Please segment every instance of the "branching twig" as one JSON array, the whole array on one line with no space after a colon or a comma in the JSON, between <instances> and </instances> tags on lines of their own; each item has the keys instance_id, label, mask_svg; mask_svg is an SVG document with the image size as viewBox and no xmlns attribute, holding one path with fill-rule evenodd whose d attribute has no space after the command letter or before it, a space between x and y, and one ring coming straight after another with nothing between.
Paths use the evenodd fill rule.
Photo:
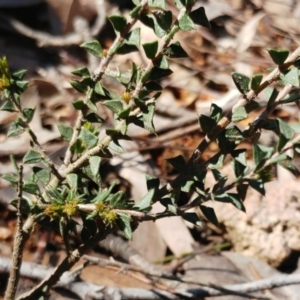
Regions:
<instances>
[{"instance_id":1,"label":"branching twig","mask_svg":"<svg viewBox=\"0 0 300 300\"><path fill-rule=\"evenodd\" d=\"M231 118L233 114L238 108L243 107L248 103L255 99L259 94L262 91L273 82L279 79L280 72L286 70L298 60L300 59L300 46L286 59L285 63L280 66L278 66L268 75L264 79L260 85L255 91L251 90L246 94L244 95L243 99L239 100L236 105L234 105L231 111L218 122L216 126L212 129L210 133L206 135L192 155L187 163L186 168L171 182L161 188L157 198L158 200L163 196L169 193L174 189L178 189L186 180L194 175L195 171L199 174L205 170L207 164L199 164L201 157L203 153L208 147L210 143L216 140L219 135L231 122Z\"/></svg>"}]
</instances>

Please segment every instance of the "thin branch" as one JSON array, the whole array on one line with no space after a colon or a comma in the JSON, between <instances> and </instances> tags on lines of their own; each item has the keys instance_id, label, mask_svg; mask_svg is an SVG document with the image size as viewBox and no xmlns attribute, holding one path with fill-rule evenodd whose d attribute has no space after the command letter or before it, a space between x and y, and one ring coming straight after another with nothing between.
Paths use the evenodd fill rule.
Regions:
<instances>
[{"instance_id":1,"label":"thin branch","mask_svg":"<svg viewBox=\"0 0 300 300\"><path fill-rule=\"evenodd\" d=\"M14 240L13 257L12 266L10 270L10 274L8 283L5 294L5 300L13 300L15 297L17 289L20 276L20 267L22 263L23 254L23 250L25 245L24 240L24 234L22 230L22 205L23 183L23 166L21 163L18 168L19 168L18 178L19 180L17 189L18 193L17 202L17 232Z\"/></svg>"},{"instance_id":2,"label":"thin branch","mask_svg":"<svg viewBox=\"0 0 300 300\"><path fill-rule=\"evenodd\" d=\"M56 284L59 280L63 273L71 269L74 264L79 261L80 257L89 249L96 245L100 241L106 238L107 235L115 231L116 229L114 226L103 231L99 232L93 237L89 238L85 243L81 245L75 250L70 253L51 273L36 286L30 291L23 294L16 299L19 300L23 300L38 299L43 293L45 287L49 288Z\"/></svg>"}]
</instances>

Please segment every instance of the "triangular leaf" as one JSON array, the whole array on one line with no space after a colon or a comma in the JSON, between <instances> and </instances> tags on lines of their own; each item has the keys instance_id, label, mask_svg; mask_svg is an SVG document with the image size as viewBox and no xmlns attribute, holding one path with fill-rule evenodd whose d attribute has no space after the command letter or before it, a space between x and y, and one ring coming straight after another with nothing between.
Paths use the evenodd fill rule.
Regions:
<instances>
[{"instance_id":1,"label":"triangular leaf","mask_svg":"<svg viewBox=\"0 0 300 300\"><path fill-rule=\"evenodd\" d=\"M79 135L79 139L81 139L84 144L88 150L96 146L98 142L98 137L94 134L88 130L86 128L82 127Z\"/></svg>"},{"instance_id":2,"label":"triangular leaf","mask_svg":"<svg viewBox=\"0 0 300 300\"><path fill-rule=\"evenodd\" d=\"M158 48L158 41L153 41L155 42L146 43L142 45L144 50L147 57L147 58L151 59L155 58Z\"/></svg>"},{"instance_id":3,"label":"triangular leaf","mask_svg":"<svg viewBox=\"0 0 300 300\"><path fill-rule=\"evenodd\" d=\"M113 27L116 32L122 32L126 26L127 25L127 21L125 17L124 16L116 15L112 15L108 17L109 20L113 26Z\"/></svg>"},{"instance_id":4,"label":"triangular leaf","mask_svg":"<svg viewBox=\"0 0 300 300\"><path fill-rule=\"evenodd\" d=\"M171 44L164 52L165 55L170 58L184 58L188 57L188 55L185 50L184 50L179 42L174 42L176 43Z\"/></svg>"},{"instance_id":5,"label":"triangular leaf","mask_svg":"<svg viewBox=\"0 0 300 300\"><path fill-rule=\"evenodd\" d=\"M119 228L123 233L125 237L126 238L130 240L132 239L131 219L132 218L128 215L123 213L119 213L117 214L118 216L117 223Z\"/></svg>"},{"instance_id":6,"label":"triangular leaf","mask_svg":"<svg viewBox=\"0 0 300 300\"><path fill-rule=\"evenodd\" d=\"M200 25L209 29L211 29L210 23L206 15L204 7L199 7L190 13L190 16L194 23Z\"/></svg>"},{"instance_id":7,"label":"triangular leaf","mask_svg":"<svg viewBox=\"0 0 300 300\"><path fill-rule=\"evenodd\" d=\"M149 209L151 207L153 198L154 198L155 193L155 189L150 189L147 193L139 202L134 205L134 208L136 208L142 211L145 210Z\"/></svg>"},{"instance_id":8,"label":"triangular leaf","mask_svg":"<svg viewBox=\"0 0 300 300\"><path fill-rule=\"evenodd\" d=\"M235 72L234 71L231 75L235 84L238 89L242 94L246 94L249 90L249 88L250 78L247 76L243 74Z\"/></svg>"},{"instance_id":9,"label":"triangular leaf","mask_svg":"<svg viewBox=\"0 0 300 300\"><path fill-rule=\"evenodd\" d=\"M35 151L31 150L28 152L27 152L23 158L23 162L24 164L28 164L39 163L42 159L42 158L41 154Z\"/></svg>"},{"instance_id":10,"label":"triangular leaf","mask_svg":"<svg viewBox=\"0 0 300 300\"><path fill-rule=\"evenodd\" d=\"M284 49L268 49L268 52L274 62L278 65L280 65L284 63L287 58L289 54L289 51Z\"/></svg>"},{"instance_id":11,"label":"triangular leaf","mask_svg":"<svg viewBox=\"0 0 300 300\"><path fill-rule=\"evenodd\" d=\"M202 222L199 219L198 215L195 213L184 213L182 216L185 220L197 226L202 226Z\"/></svg>"},{"instance_id":12,"label":"triangular leaf","mask_svg":"<svg viewBox=\"0 0 300 300\"><path fill-rule=\"evenodd\" d=\"M93 41L89 41L82 44L79 46L83 48L91 54L97 57L101 57L102 53L102 48L100 44L97 40L91 40Z\"/></svg>"},{"instance_id":13,"label":"triangular leaf","mask_svg":"<svg viewBox=\"0 0 300 300\"><path fill-rule=\"evenodd\" d=\"M207 219L209 221L214 224L214 225L218 227L219 225L218 221L213 208L202 205L199 206L202 212Z\"/></svg>"},{"instance_id":14,"label":"triangular leaf","mask_svg":"<svg viewBox=\"0 0 300 300\"><path fill-rule=\"evenodd\" d=\"M91 169L91 171L94 176L96 176L99 172L101 161L101 157L97 156L92 156L89 158L89 162Z\"/></svg>"},{"instance_id":15,"label":"triangular leaf","mask_svg":"<svg viewBox=\"0 0 300 300\"><path fill-rule=\"evenodd\" d=\"M189 31L195 29L195 26L193 21L190 16L186 13L185 12L179 20L179 26L180 30L184 32Z\"/></svg>"},{"instance_id":16,"label":"triangular leaf","mask_svg":"<svg viewBox=\"0 0 300 300\"><path fill-rule=\"evenodd\" d=\"M169 164L170 163L173 167L179 171L183 170L184 166L185 168L186 163L184 157L182 155L178 155L178 156L171 158L166 159L166 162L167 160Z\"/></svg>"},{"instance_id":17,"label":"triangular leaf","mask_svg":"<svg viewBox=\"0 0 300 300\"><path fill-rule=\"evenodd\" d=\"M62 124L58 124L57 126L61 136L65 141L70 141L73 135L73 128L70 126L69 126Z\"/></svg>"},{"instance_id":18,"label":"triangular leaf","mask_svg":"<svg viewBox=\"0 0 300 300\"><path fill-rule=\"evenodd\" d=\"M251 82L250 87L251 85L251 89L255 91L260 85L262 81L263 77L263 75L261 74L256 74L258 75L254 75L251 79Z\"/></svg>"}]
</instances>

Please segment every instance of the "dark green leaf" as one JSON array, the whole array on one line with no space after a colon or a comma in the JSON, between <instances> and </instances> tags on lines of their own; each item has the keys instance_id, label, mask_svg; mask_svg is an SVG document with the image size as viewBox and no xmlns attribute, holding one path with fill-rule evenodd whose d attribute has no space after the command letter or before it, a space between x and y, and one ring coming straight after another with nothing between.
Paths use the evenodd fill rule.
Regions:
<instances>
[{"instance_id":1,"label":"dark green leaf","mask_svg":"<svg viewBox=\"0 0 300 300\"><path fill-rule=\"evenodd\" d=\"M261 195L265 196L265 193L264 182L260 179L256 180L249 180L249 185L254 189L260 193Z\"/></svg>"},{"instance_id":2,"label":"dark green leaf","mask_svg":"<svg viewBox=\"0 0 300 300\"><path fill-rule=\"evenodd\" d=\"M127 24L127 21L125 17L124 16L116 15L112 15L108 17L108 18L111 23L113 27L116 32L122 32L125 28Z\"/></svg>"},{"instance_id":3,"label":"dark green leaf","mask_svg":"<svg viewBox=\"0 0 300 300\"><path fill-rule=\"evenodd\" d=\"M268 88L264 90L265 93L268 99L267 109L270 110L271 110L274 103L279 93L277 89L273 88Z\"/></svg>"},{"instance_id":4,"label":"dark green leaf","mask_svg":"<svg viewBox=\"0 0 300 300\"><path fill-rule=\"evenodd\" d=\"M14 106L12 102L9 101L5 101L3 105L0 107L0 111L16 112L17 111Z\"/></svg>"},{"instance_id":5,"label":"dark green leaf","mask_svg":"<svg viewBox=\"0 0 300 300\"><path fill-rule=\"evenodd\" d=\"M10 127L7 133L7 137L11 137L19 135L25 131L26 125L19 117Z\"/></svg>"},{"instance_id":6,"label":"dark green leaf","mask_svg":"<svg viewBox=\"0 0 300 300\"><path fill-rule=\"evenodd\" d=\"M150 189L147 193L139 202L134 205L134 208L141 210L141 211L149 209L151 207L153 198L154 198L155 193L155 189Z\"/></svg>"},{"instance_id":7,"label":"dark green leaf","mask_svg":"<svg viewBox=\"0 0 300 300\"><path fill-rule=\"evenodd\" d=\"M210 117L217 122L221 119L222 115L222 109L218 106L216 104L212 103L210 109Z\"/></svg>"},{"instance_id":8,"label":"dark green leaf","mask_svg":"<svg viewBox=\"0 0 300 300\"><path fill-rule=\"evenodd\" d=\"M234 126L231 127L226 129L225 132L225 136L228 140L228 141L232 142L236 144L238 144L244 140L246 139L238 127Z\"/></svg>"},{"instance_id":9,"label":"dark green leaf","mask_svg":"<svg viewBox=\"0 0 300 300\"><path fill-rule=\"evenodd\" d=\"M107 149L103 149L99 152L99 156L101 156L103 158L112 158L112 156L111 152Z\"/></svg>"},{"instance_id":10,"label":"dark green leaf","mask_svg":"<svg viewBox=\"0 0 300 300\"><path fill-rule=\"evenodd\" d=\"M131 45L139 46L140 44L140 28L137 28L131 31L125 36L126 44Z\"/></svg>"},{"instance_id":11,"label":"dark green leaf","mask_svg":"<svg viewBox=\"0 0 300 300\"><path fill-rule=\"evenodd\" d=\"M117 140L114 140L110 142L109 147L110 150L121 154L125 152L124 150Z\"/></svg>"},{"instance_id":12,"label":"dark green leaf","mask_svg":"<svg viewBox=\"0 0 300 300\"><path fill-rule=\"evenodd\" d=\"M119 213L117 214L118 216L117 223L119 228L123 233L125 237L126 238L130 240L132 239L132 235L131 222L131 217L128 215L123 213Z\"/></svg>"},{"instance_id":13,"label":"dark green leaf","mask_svg":"<svg viewBox=\"0 0 300 300\"><path fill-rule=\"evenodd\" d=\"M18 71L17 71L12 74L12 77L17 80L23 80L25 75L27 71L28 70L23 69Z\"/></svg>"},{"instance_id":14,"label":"dark green leaf","mask_svg":"<svg viewBox=\"0 0 300 300\"><path fill-rule=\"evenodd\" d=\"M195 25L193 21L190 16L186 13L185 12L179 20L179 26L180 30L184 32L188 31L193 30L195 29Z\"/></svg>"},{"instance_id":15,"label":"dark green leaf","mask_svg":"<svg viewBox=\"0 0 300 300\"><path fill-rule=\"evenodd\" d=\"M17 184L19 180L17 179L19 178L14 175L8 173L4 173L2 176L3 179L10 182L10 183L14 185L15 184Z\"/></svg>"},{"instance_id":16,"label":"dark green leaf","mask_svg":"<svg viewBox=\"0 0 300 300\"><path fill-rule=\"evenodd\" d=\"M123 205L122 205L124 202L122 198L123 198L124 194L122 191L120 191L116 193L111 197L110 196L109 202L112 208L122 208Z\"/></svg>"},{"instance_id":17,"label":"dark green leaf","mask_svg":"<svg viewBox=\"0 0 300 300\"><path fill-rule=\"evenodd\" d=\"M155 58L158 48L158 43L157 41L153 41L155 42L146 43L142 45L144 50L147 57L147 58L151 59Z\"/></svg>"},{"instance_id":18,"label":"dark green leaf","mask_svg":"<svg viewBox=\"0 0 300 300\"><path fill-rule=\"evenodd\" d=\"M98 142L98 137L94 134L88 130L86 128L82 127L79 135L79 139L81 139L84 144L88 150L96 146Z\"/></svg>"},{"instance_id":19,"label":"dark green leaf","mask_svg":"<svg viewBox=\"0 0 300 300\"><path fill-rule=\"evenodd\" d=\"M186 165L186 163L184 157L182 155L178 155L178 156L171 158L166 159L166 161L172 165L173 167L179 171L183 170Z\"/></svg>"},{"instance_id":20,"label":"dark green leaf","mask_svg":"<svg viewBox=\"0 0 300 300\"><path fill-rule=\"evenodd\" d=\"M151 176L147 174L146 175L146 180L147 188L148 190L153 189L158 189L160 184L160 182L159 178L156 178Z\"/></svg>"},{"instance_id":21,"label":"dark green leaf","mask_svg":"<svg viewBox=\"0 0 300 300\"><path fill-rule=\"evenodd\" d=\"M35 166L35 167L32 168L33 172L40 181L45 185L46 185L50 182L51 176L51 172L48 170L40 168Z\"/></svg>"},{"instance_id":22,"label":"dark green leaf","mask_svg":"<svg viewBox=\"0 0 300 300\"><path fill-rule=\"evenodd\" d=\"M129 53L138 51L138 50L137 46L134 45L126 44L125 43L119 47L116 52L118 54L127 54Z\"/></svg>"},{"instance_id":23,"label":"dark green leaf","mask_svg":"<svg viewBox=\"0 0 300 300\"><path fill-rule=\"evenodd\" d=\"M100 44L97 40L91 40L93 41L89 41L82 44L79 46L83 48L91 54L97 57L101 57L102 55L102 48Z\"/></svg>"},{"instance_id":24,"label":"dark green leaf","mask_svg":"<svg viewBox=\"0 0 300 300\"><path fill-rule=\"evenodd\" d=\"M160 201L160 202L166 209L168 211L174 214L175 215L177 215L177 209L175 205L174 204L174 199L168 198L162 198Z\"/></svg>"},{"instance_id":25,"label":"dark green leaf","mask_svg":"<svg viewBox=\"0 0 300 300\"><path fill-rule=\"evenodd\" d=\"M34 115L35 111L35 109L30 108L27 108L23 109L22 113L27 122L31 122L32 119Z\"/></svg>"},{"instance_id":26,"label":"dark green leaf","mask_svg":"<svg viewBox=\"0 0 300 300\"><path fill-rule=\"evenodd\" d=\"M202 222L199 219L198 215L195 213L184 213L182 216L185 220L197 226L202 226Z\"/></svg>"},{"instance_id":27,"label":"dark green leaf","mask_svg":"<svg viewBox=\"0 0 300 300\"><path fill-rule=\"evenodd\" d=\"M234 193L226 193L228 194L217 195L214 197L215 201L231 203L237 208L240 210L245 212L245 208L241 200L240 199L239 195Z\"/></svg>"},{"instance_id":28,"label":"dark green leaf","mask_svg":"<svg viewBox=\"0 0 300 300\"><path fill-rule=\"evenodd\" d=\"M205 115L200 115L198 120L202 131L205 133L210 133L212 129L216 126L216 121L212 118Z\"/></svg>"},{"instance_id":29,"label":"dark green leaf","mask_svg":"<svg viewBox=\"0 0 300 300\"><path fill-rule=\"evenodd\" d=\"M299 87L299 70L295 67L293 67L288 73L284 74L281 73L280 75L280 79L283 85L285 85L290 84L294 86Z\"/></svg>"},{"instance_id":30,"label":"dark green leaf","mask_svg":"<svg viewBox=\"0 0 300 300\"><path fill-rule=\"evenodd\" d=\"M148 111L147 113L143 113L143 118L144 128L150 132L153 133L155 133L155 127L154 129L153 119L155 110L155 106L153 105L149 105L148 107Z\"/></svg>"},{"instance_id":31,"label":"dark green leaf","mask_svg":"<svg viewBox=\"0 0 300 300\"><path fill-rule=\"evenodd\" d=\"M261 74L256 74L258 75L254 75L251 79L251 83L250 85L252 90L255 90L253 91L257 90L261 83L263 78L263 75Z\"/></svg>"},{"instance_id":32,"label":"dark green leaf","mask_svg":"<svg viewBox=\"0 0 300 300\"><path fill-rule=\"evenodd\" d=\"M58 124L57 126L61 136L63 139L64 140L69 142L71 139L73 135L73 128L70 126L69 126L62 124Z\"/></svg>"},{"instance_id":33,"label":"dark green leaf","mask_svg":"<svg viewBox=\"0 0 300 300\"><path fill-rule=\"evenodd\" d=\"M223 178L225 178L223 177L227 178L227 176L224 176L221 172L216 169L213 169L211 170L215 180L218 181Z\"/></svg>"},{"instance_id":34,"label":"dark green leaf","mask_svg":"<svg viewBox=\"0 0 300 300\"><path fill-rule=\"evenodd\" d=\"M97 114L92 112L93 113L88 114L85 118L88 122L93 123L103 123L104 121L104 119L103 119L98 115Z\"/></svg>"},{"instance_id":35,"label":"dark green leaf","mask_svg":"<svg viewBox=\"0 0 300 300\"><path fill-rule=\"evenodd\" d=\"M219 225L218 221L213 208L202 205L199 206L202 212L207 219L209 221L214 224L214 225L218 227Z\"/></svg>"},{"instance_id":36,"label":"dark green leaf","mask_svg":"<svg viewBox=\"0 0 300 300\"><path fill-rule=\"evenodd\" d=\"M71 80L70 83L72 87L76 90L81 93L86 93L86 92L88 88L88 83L85 81L81 81L81 82L77 80Z\"/></svg>"},{"instance_id":37,"label":"dark green leaf","mask_svg":"<svg viewBox=\"0 0 300 300\"><path fill-rule=\"evenodd\" d=\"M66 176L66 180L70 188L74 190L77 190L78 184L78 175L74 173L71 173Z\"/></svg>"},{"instance_id":38,"label":"dark green leaf","mask_svg":"<svg viewBox=\"0 0 300 300\"><path fill-rule=\"evenodd\" d=\"M166 6L165 1L166 0L149 0L148 5L151 7L158 8L164 10Z\"/></svg>"},{"instance_id":39,"label":"dark green leaf","mask_svg":"<svg viewBox=\"0 0 300 300\"><path fill-rule=\"evenodd\" d=\"M297 176L299 176L299 171L295 166L293 162L294 161L288 160L284 160L286 161L279 162L279 165L288 170L294 175Z\"/></svg>"},{"instance_id":40,"label":"dark green leaf","mask_svg":"<svg viewBox=\"0 0 300 300\"><path fill-rule=\"evenodd\" d=\"M89 158L89 162L91 169L91 171L94 176L96 176L99 172L101 161L101 157L97 156L92 156Z\"/></svg>"},{"instance_id":41,"label":"dark green leaf","mask_svg":"<svg viewBox=\"0 0 300 300\"><path fill-rule=\"evenodd\" d=\"M284 63L287 58L289 54L289 51L284 49L268 49L268 52L273 61L278 65L280 65Z\"/></svg>"},{"instance_id":42,"label":"dark green leaf","mask_svg":"<svg viewBox=\"0 0 300 300\"><path fill-rule=\"evenodd\" d=\"M279 126L279 130L280 132L285 138L289 140L290 139L293 137L294 133L293 129L287 124L279 118L277 118Z\"/></svg>"},{"instance_id":43,"label":"dark green leaf","mask_svg":"<svg viewBox=\"0 0 300 300\"><path fill-rule=\"evenodd\" d=\"M162 86L156 82L152 81L147 82L144 86L144 89L151 92L152 91L160 91L162 90Z\"/></svg>"},{"instance_id":44,"label":"dark green leaf","mask_svg":"<svg viewBox=\"0 0 300 300\"><path fill-rule=\"evenodd\" d=\"M145 24L147 26L153 29L153 30L156 35L156 36L160 37L164 36L166 32L159 24L157 19L155 15L153 14L147 13L149 14L142 14L140 18L141 22Z\"/></svg>"},{"instance_id":45,"label":"dark green leaf","mask_svg":"<svg viewBox=\"0 0 300 300\"><path fill-rule=\"evenodd\" d=\"M17 80L15 83L18 88L19 86L19 88L21 91L22 92L26 90L28 86L29 82L27 81L25 81Z\"/></svg>"},{"instance_id":46,"label":"dark green leaf","mask_svg":"<svg viewBox=\"0 0 300 300\"><path fill-rule=\"evenodd\" d=\"M129 12L131 13L129 13L132 18L135 19L138 15L142 8L142 7L143 6L139 5L137 6L133 9ZM133 0L133 2L140 2L140 0Z\"/></svg>"},{"instance_id":47,"label":"dark green leaf","mask_svg":"<svg viewBox=\"0 0 300 300\"><path fill-rule=\"evenodd\" d=\"M234 159L232 163L233 163L233 167L235 174L235 175L237 178L244 175L247 168L244 164L241 164L240 162L235 159Z\"/></svg>"},{"instance_id":48,"label":"dark green leaf","mask_svg":"<svg viewBox=\"0 0 300 300\"><path fill-rule=\"evenodd\" d=\"M89 69L88 71L87 67L82 67L77 69L76 69L71 72L73 74L79 76L83 78L89 78L90 76Z\"/></svg>"},{"instance_id":49,"label":"dark green leaf","mask_svg":"<svg viewBox=\"0 0 300 300\"><path fill-rule=\"evenodd\" d=\"M159 80L172 74L173 72L169 69L163 69L155 67L151 70L151 72L148 78L149 80L154 81Z\"/></svg>"},{"instance_id":50,"label":"dark green leaf","mask_svg":"<svg viewBox=\"0 0 300 300\"><path fill-rule=\"evenodd\" d=\"M289 141L289 139L287 139L284 135L280 134L279 137L279 139L276 146L276 149L279 153Z\"/></svg>"},{"instance_id":51,"label":"dark green leaf","mask_svg":"<svg viewBox=\"0 0 300 300\"><path fill-rule=\"evenodd\" d=\"M275 157L271 160L272 165L273 164L288 160L292 160L292 158L285 153L283 153Z\"/></svg>"},{"instance_id":52,"label":"dark green leaf","mask_svg":"<svg viewBox=\"0 0 300 300\"><path fill-rule=\"evenodd\" d=\"M242 165L247 166L246 151L246 149L237 149L239 150L235 150L231 152L231 156L236 160L240 162Z\"/></svg>"},{"instance_id":53,"label":"dark green leaf","mask_svg":"<svg viewBox=\"0 0 300 300\"><path fill-rule=\"evenodd\" d=\"M108 109L117 114L119 114L124 108L123 109L123 105L122 101L118 100L107 100L109 101L104 101L103 103Z\"/></svg>"},{"instance_id":54,"label":"dark green leaf","mask_svg":"<svg viewBox=\"0 0 300 300\"><path fill-rule=\"evenodd\" d=\"M100 187L102 184L102 180L100 174L101 173L97 173L96 175L93 174L91 169L91 165L90 164L88 165L87 166L82 168L83 173L88 177Z\"/></svg>"},{"instance_id":55,"label":"dark green leaf","mask_svg":"<svg viewBox=\"0 0 300 300\"><path fill-rule=\"evenodd\" d=\"M41 154L35 151L31 150L28 152L27 152L23 158L23 162L24 164L28 164L39 163L42 159L42 158Z\"/></svg>"},{"instance_id":56,"label":"dark green leaf","mask_svg":"<svg viewBox=\"0 0 300 300\"><path fill-rule=\"evenodd\" d=\"M98 109L96 105L91 101L88 101L87 105L89 109L96 113L98 113Z\"/></svg>"},{"instance_id":57,"label":"dark green leaf","mask_svg":"<svg viewBox=\"0 0 300 300\"><path fill-rule=\"evenodd\" d=\"M209 29L211 29L210 23L208 19L207 18L204 7L200 7L190 13L190 16L194 23L198 25L200 25Z\"/></svg>"},{"instance_id":58,"label":"dark green leaf","mask_svg":"<svg viewBox=\"0 0 300 300\"><path fill-rule=\"evenodd\" d=\"M212 193L216 193L221 189L223 188L226 183L228 179L227 176L223 176L223 177L219 179L217 183L213 186Z\"/></svg>"},{"instance_id":59,"label":"dark green leaf","mask_svg":"<svg viewBox=\"0 0 300 300\"><path fill-rule=\"evenodd\" d=\"M100 82L98 81L95 85L95 92L100 95L102 96L106 96L106 94Z\"/></svg>"},{"instance_id":60,"label":"dark green leaf","mask_svg":"<svg viewBox=\"0 0 300 300\"><path fill-rule=\"evenodd\" d=\"M262 145L258 144L255 144L253 150L253 158L256 166L260 164L263 161L271 157L272 154L274 149L271 147L266 147Z\"/></svg>"},{"instance_id":61,"label":"dark green leaf","mask_svg":"<svg viewBox=\"0 0 300 300\"><path fill-rule=\"evenodd\" d=\"M250 78L247 76L243 74L235 72L234 71L231 75L235 84L238 89L242 94L246 94L249 90L249 88Z\"/></svg>"},{"instance_id":62,"label":"dark green leaf","mask_svg":"<svg viewBox=\"0 0 300 300\"><path fill-rule=\"evenodd\" d=\"M248 114L245 107L239 107L233 114L231 120L233 121L231 122L236 122L246 119L248 116Z\"/></svg>"},{"instance_id":63,"label":"dark green leaf","mask_svg":"<svg viewBox=\"0 0 300 300\"><path fill-rule=\"evenodd\" d=\"M247 192L249 185L247 184L239 184L237 187L237 191L239 196L242 202L243 201L246 199Z\"/></svg>"},{"instance_id":64,"label":"dark green leaf","mask_svg":"<svg viewBox=\"0 0 300 300\"><path fill-rule=\"evenodd\" d=\"M225 156L224 154L218 154L216 155L210 159L210 164L209 162L208 168L212 170L213 169L218 169L222 167L223 167Z\"/></svg>"},{"instance_id":65,"label":"dark green leaf","mask_svg":"<svg viewBox=\"0 0 300 300\"><path fill-rule=\"evenodd\" d=\"M157 59L154 61L153 62L155 67L159 68L160 69L169 69L169 64L167 59L166 56L163 55L163 56L158 59Z\"/></svg>"},{"instance_id":66,"label":"dark green leaf","mask_svg":"<svg viewBox=\"0 0 300 300\"><path fill-rule=\"evenodd\" d=\"M85 106L85 104L83 100L76 100L72 102L73 107L77 110L82 110Z\"/></svg>"},{"instance_id":67,"label":"dark green leaf","mask_svg":"<svg viewBox=\"0 0 300 300\"><path fill-rule=\"evenodd\" d=\"M245 106L246 111L249 115L249 113L260 108L260 104L259 103L255 101L250 101L252 102L248 102Z\"/></svg>"},{"instance_id":68,"label":"dark green leaf","mask_svg":"<svg viewBox=\"0 0 300 300\"><path fill-rule=\"evenodd\" d=\"M25 183L23 186L23 191L31 194L38 195L40 194L39 186L35 183L31 182L32 183Z\"/></svg>"},{"instance_id":69,"label":"dark green leaf","mask_svg":"<svg viewBox=\"0 0 300 300\"><path fill-rule=\"evenodd\" d=\"M170 58L184 58L188 57L188 55L182 47L180 43L178 42L174 42L176 43L171 44L164 52L165 55Z\"/></svg>"},{"instance_id":70,"label":"dark green leaf","mask_svg":"<svg viewBox=\"0 0 300 300\"><path fill-rule=\"evenodd\" d=\"M159 27L163 30L167 32L170 28L172 24L172 12L170 11L162 11L158 13L155 13L156 20Z\"/></svg>"}]
</instances>

